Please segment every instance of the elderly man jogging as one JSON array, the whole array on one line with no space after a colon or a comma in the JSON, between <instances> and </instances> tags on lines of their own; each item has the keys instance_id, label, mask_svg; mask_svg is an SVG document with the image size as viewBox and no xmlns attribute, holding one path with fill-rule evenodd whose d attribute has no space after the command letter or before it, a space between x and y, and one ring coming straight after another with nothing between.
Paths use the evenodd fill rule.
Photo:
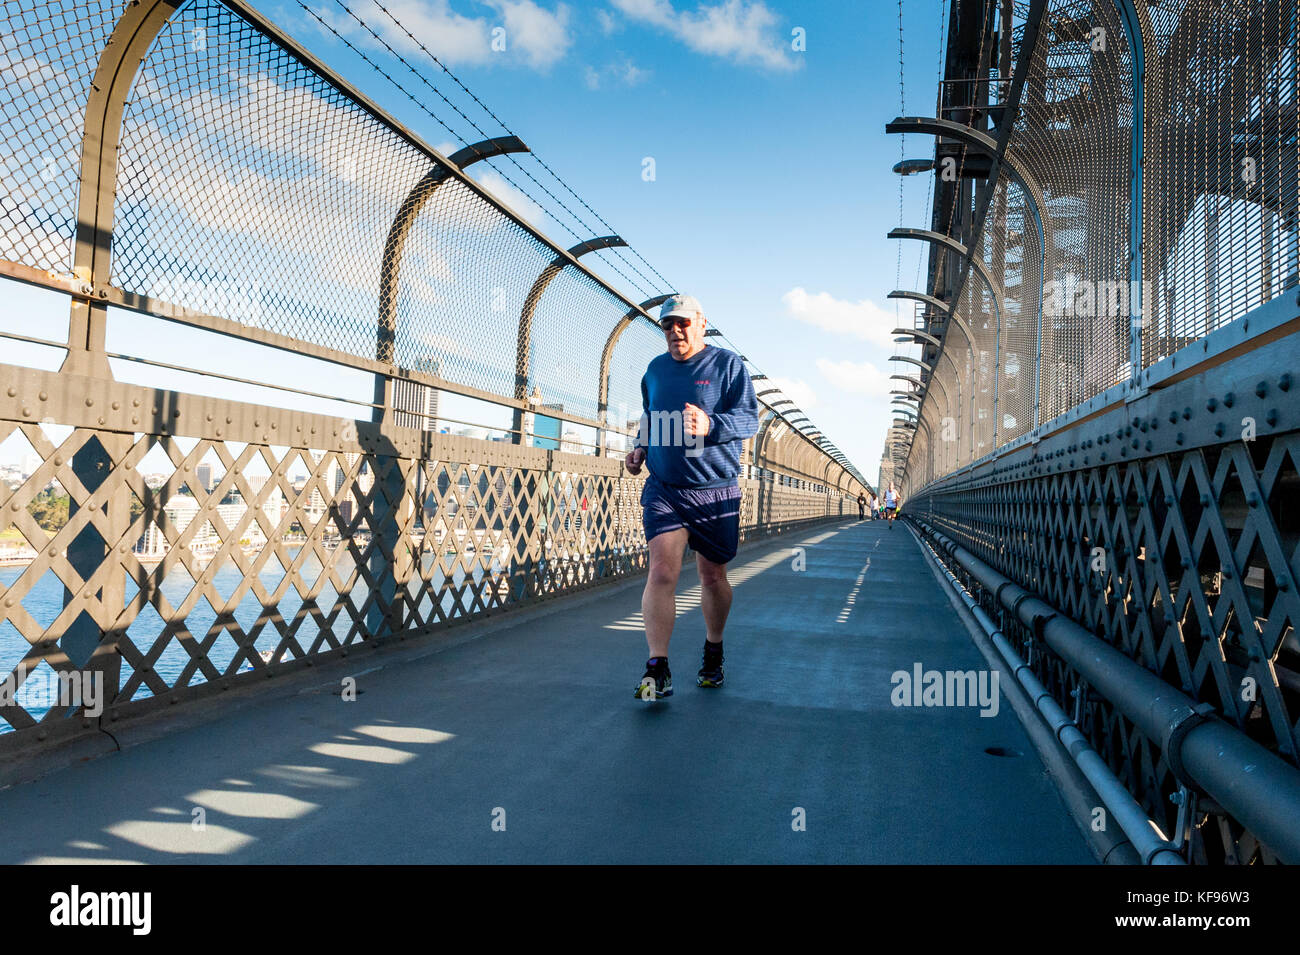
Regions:
<instances>
[{"instance_id":1,"label":"elderly man jogging","mask_svg":"<svg viewBox=\"0 0 1300 955\"><path fill-rule=\"evenodd\" d=\"M626 459L626 468L635 476L645 463L650 471L642 492L643 519L651 564L641 604L650 658L636 692L637 699L650 701L673 694L667 651L676 615L675 590L686 544L696 553L707 636L697 682L700 687L720 687L723 681L723 631L733 597L725 568L738 549L741 492L738 479L742 443L757 432L757 403L750 377L739 355L705 343L705 321L698 302L691 296L673 296L663 304L659 319L667 341L667 353L651 360L641 384L644 409L635 446Z\"/></svg>"},{"instance_id":2,"label":"elderly man jogging","mask_svg":"<svg viewBox=\"0 0 1300 955\"><path fill-rule=\"evenodd\" d=\"M899 496L892 482L885 496L885 512L889 525L889 529L892 531L893 522L897 514L897 510L901 503Z\"/></svg>"}]
</instances>

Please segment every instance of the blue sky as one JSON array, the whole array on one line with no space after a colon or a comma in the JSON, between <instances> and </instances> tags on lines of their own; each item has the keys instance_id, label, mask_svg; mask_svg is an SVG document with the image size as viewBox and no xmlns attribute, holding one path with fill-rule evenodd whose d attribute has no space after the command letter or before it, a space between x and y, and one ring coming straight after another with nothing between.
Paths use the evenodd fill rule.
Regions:
<instances>
[{"instance_id":1,"label":"blue sky","mask_svg":"<svg viewBox=\"0 0 1300 955\"><path fill-rule=\"evenodd\" d=\"M899 113L899 6L881 2L784 3L777 0L605 0L559 3L542 0L391 0L386 8L679 290L699 297L707 316L759 369L773 377L874 483L888 420L888 394L895 307L885 296L895 286L898 244L884 236L899 220L899 179L889 170L900 156L899 138L883 134L884 123ZM449 150L481 137L415 80L334 0L309 0L321 18L409 86L454 128L449 133L397 92L293 0L257 0L257 8L438 149ZM939 60L941 0L905 0L904 19L906 112L932 114ZM491 135L502 131L370 0L348 0L349 7ZM563 246L573 244L570 233L483 165L473 173ZM927 176L904 179L904 223L927 224ZM902 287L916 287L922 245L908 242L902 249ZM631 296L640 294L592 256L585 260ZM912 136L907 155L930 156L932 139ZM121 350L143 337L124 329ZM549 188L559 189L535 164L530 168ZM158 373L130 377L162 384ZM653 180L643 173L652 158Z\"/></svg>"}]
</instances>

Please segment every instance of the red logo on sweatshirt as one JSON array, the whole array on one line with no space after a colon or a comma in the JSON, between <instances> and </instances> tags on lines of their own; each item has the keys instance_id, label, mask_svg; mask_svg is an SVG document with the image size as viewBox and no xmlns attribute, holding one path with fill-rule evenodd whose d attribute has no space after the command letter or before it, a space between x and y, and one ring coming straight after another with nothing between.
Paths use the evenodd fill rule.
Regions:
<instances>
[{"instance_id":1,"label":"red logo on sweatshirt","mask_svg":"<svg viewBox=\"0 0 1300 955\"><path fill-rule=\"evenodd\" d=\"M700 380L696 380L695 383L697 385L707 385L711 383L711 380L707 379Z\"/></svg>"}]
</instances>

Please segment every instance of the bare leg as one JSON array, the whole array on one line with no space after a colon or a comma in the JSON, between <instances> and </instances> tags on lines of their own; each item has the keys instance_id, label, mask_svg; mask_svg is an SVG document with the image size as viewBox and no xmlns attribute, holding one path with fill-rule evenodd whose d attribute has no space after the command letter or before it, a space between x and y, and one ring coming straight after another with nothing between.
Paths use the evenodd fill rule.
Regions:
<instances>
[{"instance_id":1,"label":"bare leg","mask_svg":"<svg viewBox=\"0 0 1300 955\"><path fill-rule=\"evenodd\" d=\"M714 563L697 553L697 565L701 586L701 604L706 626L706 640L711 643L720 643L723 639L723 632L732 602L732 589L726 575L726 565Z\"/></svg>"},{"instance_id":2,"label":"bare leg","mask_svg":"<svg viewBox=\"0 0 1300 955\"><path fill-rule=\"evenodd\" d=\"M642 611L650 657L666 657L676 615L675 590L680 572L684 548L689 533L684 527L655 536L649 542L650 567L642 599Z\"/></svg>"}]
</instances>

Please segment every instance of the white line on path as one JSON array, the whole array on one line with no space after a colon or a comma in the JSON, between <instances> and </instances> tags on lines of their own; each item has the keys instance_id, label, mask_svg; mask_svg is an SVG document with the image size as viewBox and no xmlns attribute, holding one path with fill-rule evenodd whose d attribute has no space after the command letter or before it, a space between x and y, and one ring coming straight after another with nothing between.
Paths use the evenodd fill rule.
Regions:
<instances>
[{"instance_id":1,"label":"white line on path","mask_svg":"<svg viewBox=\"0 0 1300 955\"><path fill-rule=\"evenodd\" d=\"M846 623L856 602L856 598L862 586L866 574L870 566L871 560L869 556L855 581L854 586L846 598L846 601L837 618L836 623Z\"/></svg>"}]
</instances>

